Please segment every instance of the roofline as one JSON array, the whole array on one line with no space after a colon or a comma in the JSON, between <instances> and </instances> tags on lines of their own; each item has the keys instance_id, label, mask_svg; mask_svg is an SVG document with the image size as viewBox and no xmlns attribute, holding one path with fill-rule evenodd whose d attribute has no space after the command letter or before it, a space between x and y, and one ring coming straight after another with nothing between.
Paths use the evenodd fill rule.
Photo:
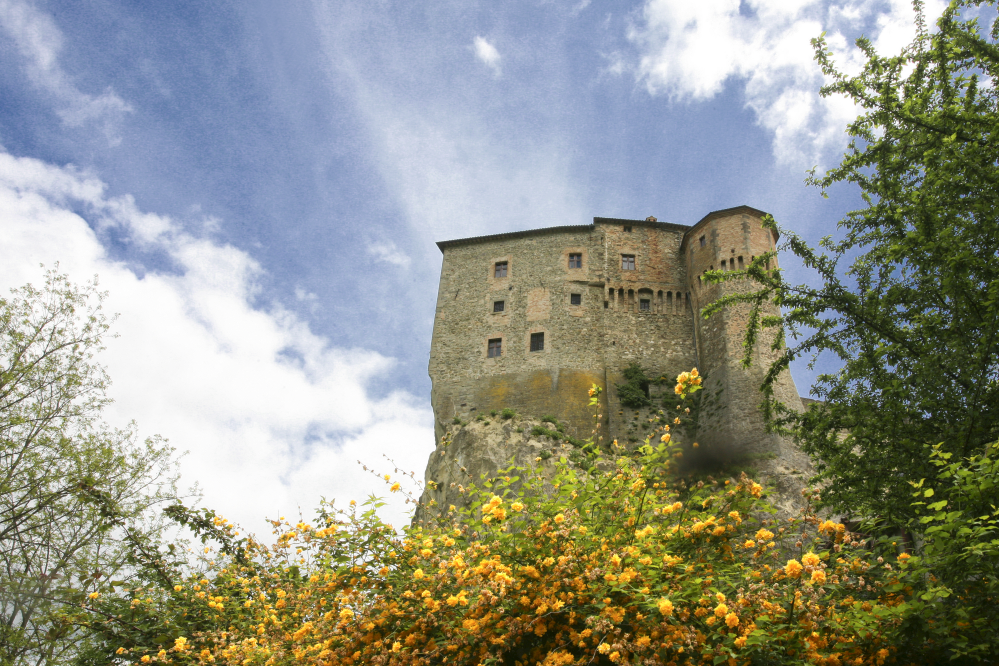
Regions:
<instances>
[{"instance_id":1,"label":"roofline","mask_svg":"<svg viewBox=\"0 0 999 666\"><path fill-rule=\"evenodd\" d=\"M572 232L593 231L594 225L573 225L542 228L488 235L456 239L436 242L436 246L443 252L446 248L469 244L473 244L513 239L559 232Z\"/></svg>"},{"instance_id":2,"label":"roofline","mask_svg":"<svg viewBox=\"0 0 999 666\"><path fill-rule=\"evenodd\" d=\"M448 248L469 244L474 244L564 232L574 232L593 231L597 224L627 224L635 226L644 226L681 231L691 229L687 225L641 220L636 220L616 218L593 217L593 224L587 225L574 225L549 227L497 234L440 241L435 243L442 252Z\"/></svg>"},{"instance_id":3,"label":"roofline","mask_svg":"<svg viewBox=\"0 0 999 666\"><path fill-rule=\"evenodd\" d=\"M689 229L685 235L680 247L682 253L688 239L693 236L696 231L705 224L716 219L742 213L746 213L761 218L770 213L745 205L741 205L735 207L713 211L709 213L691 227ZM776 230L772 230L775 244L779 239L779 234Z\"/></svg>"},{"instance_id":4,"label":"roofline","mask_svg":"<svg viewBox=\"0 0 999 666\"><path fill-rule=\"evenodd\" d=\"M459 246L566 232L592 232L598 224L624 224L685 232L681 244L681 252L689 236L701 226L712 220L740 213L747 213L761 218L769 213L746 205L736 207L710 212L692 226L679 224L646 220L635 220L619 218L594 217L591 225L572 225L549 227L440 241L436 243L442 254L445 249ZM779 240L779 234L774 230L774 241Z\"/></svg>"}]
</instances>

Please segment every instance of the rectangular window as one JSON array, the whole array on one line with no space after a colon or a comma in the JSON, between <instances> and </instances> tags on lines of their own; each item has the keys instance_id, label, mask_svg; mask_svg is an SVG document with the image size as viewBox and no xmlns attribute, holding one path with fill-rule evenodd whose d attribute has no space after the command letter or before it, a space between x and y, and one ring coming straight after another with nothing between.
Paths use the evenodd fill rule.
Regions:
<instances>
[{"instance_id":1,"label":"rectangular window","mask_svg":"<svg viewBox=\"0 0 999 666\"><path fill-rule=\"evenodd\" d=\"M623 231L628 233L632 232L632 226L628 225L623 227Z\"/></svg>"},{"instance_id":2,"label":"rectangular window","mask_svg":"<svg viewBox=\"0 0 999 666\"><path fill-rule=\"evenodd\" d=\"M505 301L494 301L493 308L493 313L499 313L504 311L505 307Z\"/></svg>"},{"instance_id":3,"label":"rectangular window","mask_svg":"<svg viewBox=\"0 0 999 666\"><path fill-rule=\"evenodd\" d=\"M508 262L503 261L501 262L496 262L495 267L494 273L494 277L498 278L507 276L508 268Z\"/></svg>"},{"instance_id":4,"label":"rectangular window","mask_svg":"<svg viewBox=\"0 0 999 666\"><path fill-rule=\"evenodd\" d=\"M501 357L501 347L502 339L489 339L488 342L488 349L487 356L490 358L497 357Z\"/></svg>"},{"instance_id":5,"label":"rectangular window","mask_svg":"<svg viewBox=\"0 0 999 666\"><path fill-rule=\"evenodd\" d=\"M568 266L570 269L577 268L582 268L582 253L570 253L569 256L569 262Z\"/></svg>"},{"instance_id":6,"label":"rectangular window","mask_svg":"<svg viewBox=\"0 0 999 666\"><path fill-rule=\"evenodd\" d=\"M706 240L705 236L701 236L699 240L700 247L704 247L706 244Z\"/></svg>"},{"instance_id":7,"label":"rectangular window","mask_svg":"<svg viewBox=\"0 0 999 666\"><path fill-rule=\"evenodd\" d=\"M530 340L530 352L540 351L544 351L544 332L538 333L532 333Z\"/></svg>"},{"instance_id":8,"label":"rectangular window","mask_svg":"<svg viewBox=\"0 0 999 666\"><path fill-rule=\"evenodd\" d=\"M622 262L622 270L636 270L635 261L635 255L631 255L621 254Z\"/></svg>"},{"instance_id":9,"label":"rectangular window","mask_svg":"<svg viewBox=\"0 0 999 666\"><path fill-rule=\"evenodd\" d=\"M570 294L570 305L581 305L581 294Z\"/></svg>"},{"instance_id":10,"label":"rectangular window","mask_svg":"<svg viewBox=\"0 0 999 666\"><path fill-rule=\"evenodd\" d=\"M651 311L650 304L650 299L640 299L640 311Z\"/></svg>"}]
</instances>

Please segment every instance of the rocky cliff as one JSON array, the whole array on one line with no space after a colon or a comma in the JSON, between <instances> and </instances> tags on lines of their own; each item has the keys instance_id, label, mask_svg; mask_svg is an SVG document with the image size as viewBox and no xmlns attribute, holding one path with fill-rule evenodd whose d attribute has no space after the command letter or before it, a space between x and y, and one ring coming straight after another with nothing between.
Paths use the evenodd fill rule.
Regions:
<instances>
[{"instance_id":1,"label":"rocky cliff","mask_svg":"<svg viewBox=\"0 0 999 666\"><path fill-rule=\"evenodd\" d=\"M505 418L499 412L495 415L482 415L470 421L449 425L428 462L425 474L425 489L414 517L414 523L425 522L447 514L450 507L465 508L473 501L466 489L473 484L481 487L483 481L501 476L501 471L513 466L535 469L550 479L555 475L557 461L564 457L569 464L576 464L586 459L577 440L570 442L563 424L528 417L512 416ZM797 515L803 506L802 493L813 470L807 457L790 443L777 439L780 448L772 454L728 463L721 466L705 462L710 456L698 456L699 462L686 467L684 474L720 477L736 476L743 471L768 488L768 498L783 518Z\"/></svg>"}]
</instances>

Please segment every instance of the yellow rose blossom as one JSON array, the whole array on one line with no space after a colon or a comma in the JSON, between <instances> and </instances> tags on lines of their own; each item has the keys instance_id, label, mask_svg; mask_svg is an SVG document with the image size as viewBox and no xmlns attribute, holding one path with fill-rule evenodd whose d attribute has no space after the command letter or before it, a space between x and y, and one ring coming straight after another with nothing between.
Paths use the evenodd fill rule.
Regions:
<instances>
[{"instance_id":1,"label":"yellow rose blossom","mask_svg":"<svg viewBox=\"0 0 999 666\"><path fill-rule=\"evenodd\" d=\"M747 639L745 636L741 636L736 639L735 638L734 645L739 648L740 648L744 647L747 641Z\"/></svg>"},{"instance_id":2,"label":"yellow rose blossom","mask_svg":"<svg viewBox=\"0 0 999 666\"><path fill-rule=\"evenodd\" d=\"M671 439L671 435L668 433L665 434L660 437L662 443L668 443Z\"/></svg>"},{"instance_id":3,"label":"yellow rose blossom","mask_svg":"<svg viewBox=\"0 0 999 666\"><path fill-rule=\"evenodd\" d=\"M661 599L658 603L658 609L660 613L666 616L670 616L672 613L674 608L673 604L670 600L666 599Z\"/></svg>"},{"instance_id":4,"label":"yellow rose blossom","mask_svg":"<svg viewBox=\"0 0 999 666\"><path fill-rule=\"evenodd\" d=\"M725 617L729 610L725 603L720 603L715 607L714 611L714 615L720 618Z\"/></svg>"},{"instance_id":5,"label":"yellow rose blossom","mask_svg":"<svg viewBox=\"0 0 999 666\"><path fill-rule=\"evenodd\" d=\"M744 548L749 549L755 548L756 544L754 541L750 540L746 540L743 545Z\"/></svg>"},{"instance_id":6,"label":"yellow rose blossom","mask_svg":"<svg viewBox=\"0 0 999 666\"><path fill-rule=\"evenodd\" d=\"M565 519L564 514L560 513L554 517L554 522L558 524L559 524L563 523Z\"/></svg>"},{"instance_id":7,"label":"yellow rose blossom","mask_svg":"<svg viewBox=\"0 0 999 666\"><path fill-rule=\"evenodd\" d=\"M809 552L802 557L802 564L806 566L817 566L820 562L820 557L813 552Z\"/></svg>"},{"instance_id":8,"label":"yellow rose blossom","mask_svg":"<svg viewBox=\"0 0 999 666\"><path fill-rule=\"evenodd\" d=\"M145 655L141 657L140 661L143 663L149 663L151 659L149 655Z\"/></svg>"},{"instance_id":9,"label":"yellow rose blossom","mask_svg":"<svg viewBox=\"0 0 999 666\"><path fill-rule=\"evenodd\" d=\"M605 643L601 643L598 647L598 651L602 654L608 654L611 650L611 648L609 644Z\"/></svg>"},{"instance_id":10,"label":"yellow rose blossom","mask_svg":"<svg viewBox=\"0 0 999 666\"><path fill-rule=\"evenodd\" d=\"M518 501L516 501L511 504L511 510L515 512L519 512L523 510L525 505Z\"/></svg>"},{"instance_id":11,"label":"yellow rose blossom","mask_svg":"<svg viewBox=\"0 0 999 666\"><path fill-rule=\"evenodd\" d=\"M739 625L740 621L738 617L735 613L729 612L725 617L725 622L728 627L733 628Z\"/></svg>"},{"instance_id":12,"label":"yellow rose blossom","mask_svg":"<svg viewBox=\"0 0 999 666\"><path fill-rule=\"evenodd\" d=\"M401 486L399 482L395 482L390 488L390 492L396 492L400 490Z\"/></svg>"},{"instance_id":13,"label":"yellow rose blossom","mask_svg":"<svg viewBox=\"0 0 999 666\"><path fill-rule=\"evenodd\" d=\"M795 559L790 559L787 563L784 569L786 574L791 577L795 578L799 577L803 568L801 564Z\"/></svg>"},{"instance_id":14,"label":"yellow rose blossom","mask_svg":"<svg viewBox=\"0 0 999 666\"><path fill-rule=\"evenodd\" d=\"M765 528L761 528L755 535L756 539L760 541L769 541L774 538L774 534L770 531Z\"/></svg>"},{"instance_id":15,"label":"yellow rose blossom","mask_svg":"<svg viewBox=\"0 0 999 666\"><path fill-rule=\"evenodd\" d=\"M820 569L818 569L812 572L810 581L813 585L817 584L820 585L825 583L826 579L826 575L824 571Z\"/></svg>"}]
</instances>

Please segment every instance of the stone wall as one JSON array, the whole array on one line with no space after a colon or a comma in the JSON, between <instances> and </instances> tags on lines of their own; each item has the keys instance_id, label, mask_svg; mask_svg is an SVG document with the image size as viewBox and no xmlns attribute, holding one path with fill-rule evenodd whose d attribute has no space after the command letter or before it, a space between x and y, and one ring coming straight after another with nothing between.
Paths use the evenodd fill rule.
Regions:
<instances>
[{"instance_id":1,"label":"stone wall","mask_svg":"<svg viewBox=\"0 0 999 666\"><path fill-rule=\"evenodd\" d=\"M705 270L738 270L774 247L776 236L761 226L762 211L743 206L709 214L694 226L596 217L591 225L557 227L438 243L444 255L431 352L432 397L438 440L455 417L465 422L479 413L510 407L527 416L553 415L568 423L570 434L584 439L594 426L586 405L586 391L593 383L604 388L599 434L607 440L635 438L649 413L623 409L614 390L628 364L639 363L650 376L672 378L695 365L709 377L709 389L720 391L722 408L712 426L709 449L753 456L777 456L788 444L766 433L758 410L760 381L773 353L762 344L753 369L741 368L742 340L749 310L733 307L706 321L694 315L720 295L752 286L741 281L709 286L702 277ZM778 388L778 394L797 410L801 405L789 374ZM544 335L544 350L531 350L532 333ZM499 342L499 356L489 356L490 340Z\"/></svg>"}]
</instances>

